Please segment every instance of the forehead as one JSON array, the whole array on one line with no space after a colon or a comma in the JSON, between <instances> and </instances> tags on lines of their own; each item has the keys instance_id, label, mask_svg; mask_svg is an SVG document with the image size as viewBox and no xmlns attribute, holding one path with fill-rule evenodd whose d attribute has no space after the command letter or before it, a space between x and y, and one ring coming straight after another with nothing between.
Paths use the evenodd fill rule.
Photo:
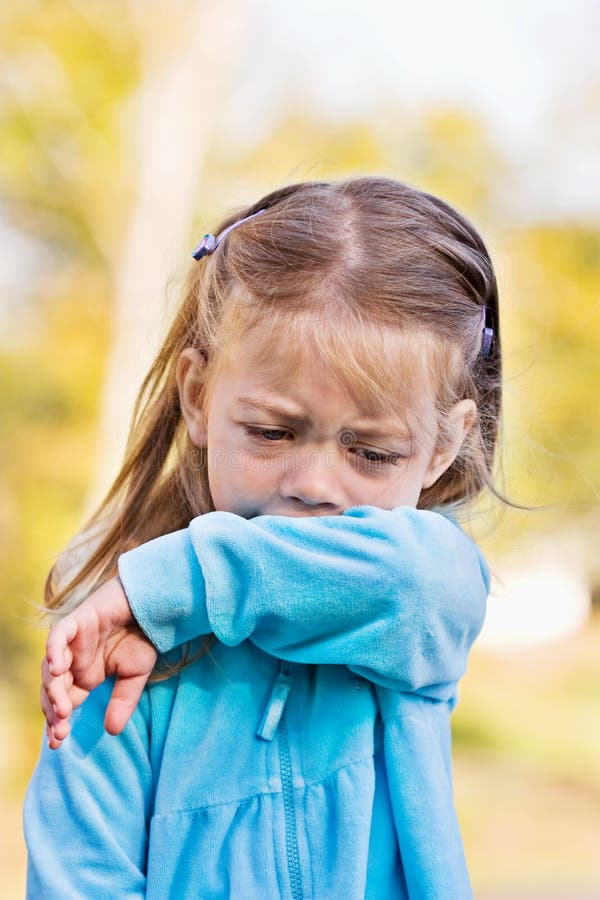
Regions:
<instances>
[{"instance_id":1,"label":"forehead","mask_svg":"<svg viewBox=\"0 0 600 900\"><path fill-rule=\"evenodd\" d=\"M332 320L303 321L297 316L288 321L273 321L255 326L228 342L222 359L231 374L236 373L240 382L237 393L246 400L262 396L265 400L271 395L294 397L301 401L312 397L327 402L328 395L345 398L354 415L366 418L391 419L417 419L429 413L435 406L435 395L427 362L430 350L425 337L412 333L364 326L349 328Z\"/></svg>"}]
</instances>

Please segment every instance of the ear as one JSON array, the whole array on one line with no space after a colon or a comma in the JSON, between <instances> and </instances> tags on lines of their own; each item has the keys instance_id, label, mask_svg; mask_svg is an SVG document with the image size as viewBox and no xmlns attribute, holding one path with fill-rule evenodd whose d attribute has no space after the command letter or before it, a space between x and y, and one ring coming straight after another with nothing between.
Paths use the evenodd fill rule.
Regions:
<instances>
[{"instance_id":1,"label":"ear","mask_svg":"<svg viewBox=\"0 0 600 900\"><path fill-rule=\"evenodd\" d=\"M190 438L193 444L198 447L206 446L206 419L202 403L205 384L206 360L199 351L193 348L186 348L181 353L178 359L176 369L176 376L182 413L187 425Z\"/></svg>"},{"instance_id":2,"label":"ear","mask_svg":"<svg viewBox=\"0 0 600 900\"><path fill-rule=\"evenodd\" d=\"M442 447L438 448L433 455L423 483L423 488L430 488L452 464L456 458L467 434L475 419L477 408L475 402L470 399L466 399L456 404L449 413L445 427L446 439Z\"/></svg>"}]
</instances>

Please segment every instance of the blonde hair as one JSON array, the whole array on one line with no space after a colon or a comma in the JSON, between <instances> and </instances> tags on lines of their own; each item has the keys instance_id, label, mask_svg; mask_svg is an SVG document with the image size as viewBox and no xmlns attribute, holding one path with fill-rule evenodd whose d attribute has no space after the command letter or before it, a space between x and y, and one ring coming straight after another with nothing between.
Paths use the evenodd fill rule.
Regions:
<instances>
[{"instance_id":1,"label":"blonde hair","mask_svg":"<svg viewBox=\"0 0 600 900\"><path fill-rule=\"evenodd\" d=\"M497 286L490 257L477 231L460 213L438 198L391 179L364 176L338 183L316 182L293 184L274 192L222 221L218 231L259 210L265 211L234 229L211 255L191 267L181 304L168 334L139 391L123 466L102 504L47 577L45 598L47 607L65 612L117 571L117 559L125 550L162 534L185 527L193 517L213 509L208 482L205 450L192 445L181 413L175 364L184 348L195 347L207 361L207 379L222 353L254 328L267 322L274 340L283 328L300 336L287 344L298 347L307 336L315 341L325 361L346 383L367 391L374 402L393 405L398 387L398 373L424 364L434 380L442 436L445 413L459 400L471 397L477 405L477 417L455 461L435 484L421 493L420 508L466 503L486 486L495 493L492 472L501 404L501 365ZM483 306L495 331L491 351L486 357L481 352ZM82 552L81 561L73 568L73 554Z\"/></svg>"}]
</instances>

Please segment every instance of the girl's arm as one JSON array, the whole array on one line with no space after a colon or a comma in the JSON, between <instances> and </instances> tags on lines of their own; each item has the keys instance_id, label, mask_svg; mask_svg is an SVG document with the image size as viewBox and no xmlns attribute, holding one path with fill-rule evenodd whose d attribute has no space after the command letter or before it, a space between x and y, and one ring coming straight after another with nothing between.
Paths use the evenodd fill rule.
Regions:
<instances>
[{"instance_id":1,"label":"girl's arm","mask_svg":"<svg viewBox=\"0 0 600 900\"><path fill-rule=\"evenodd\" d=\"M158 538L123 555L119 561L120 576L136 620L160 652L212 631L222 643L234 645L248 639L271 655L295 662L343 664L377 684L400 691L419 691L434 699L451 700L456 682L464 672L468 650L482 627L489 584L487 567L475 545L451 521L437 513L402 507L389 511L371 507L355 507L338 516L300 518L263 516L248 520L227 512L208 513L193 520L188 529Z\"/></svg>"},{"instance_id":2,"label":"girl's arm","mask_svg":"<svg viewBox=\"0 0 600 900\"><path fill-rule=\"evenodd\" d=\"M73 715L71 739L58 755L44 748L29 786L24 807L24 829L28 850L27 897L69 900L97 897L127 898L141 900L146 896L146 856L153 778L149 758L149 699L144 696L122 737L116 742L103 729L102 718L112 685L108 680L90 695L85 705Z\"/></svg>"},{"instance_id":3,"label":"girl's arm","mask_svg":"<svg viewBox=\"0 0 600 900\"><path fill-rule=\"evenodd\" d=\"M376 687L378 705L384 725L383 747L387 782L407 888L407 896L414 897L458 898L465 900L473 896L454 804L451 759L451 738L449 706L412 693L403 693Z\"/></svg>"},{"instance_id":4,"label":"girl's arm","mask_svg":"<svg viewBox=\"0 0 600 900\"><path fill-rule=\"evenodd\" d=\"M468 651L482 625L488 588L488 569L474 544L450 521L439 514L402 507L391 511L356 506L340 516L305 518L265 516L249 520L222 511L195 518L188 529L163 536L123 555L119 561L120 574L134 617L160 652L212 631L224 644L235 645L248 638L271 655L297 662L343 664L379 685L401 691L417 691L434 699L454 701L455 683L464 671ZM88 689L116 668L104 671L105 655L96 633L93 637L86 621L106 622L122 603L121 621L131 614L118 582L110 582L51 630L46 657L54 669L44 682L51 746L58 747L68 731L67 717L79 701L70 688L71 677ZM107 718L117 717L122 728L141 691L120 681L121 703L111 702ZM102 664L95 682L89 680L91 647Z\"/></svg>"}]
</instances>

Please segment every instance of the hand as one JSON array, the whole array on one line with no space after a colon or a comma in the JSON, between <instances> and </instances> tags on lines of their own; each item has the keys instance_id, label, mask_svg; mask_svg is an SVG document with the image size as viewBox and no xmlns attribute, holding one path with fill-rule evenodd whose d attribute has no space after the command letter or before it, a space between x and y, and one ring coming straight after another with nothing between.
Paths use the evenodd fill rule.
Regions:
<instances>
[{"instance_id":1,"label":"hand","mask_svg":"<svg viewBox=\"0 0 600 900\"><path fill-rule=\"evenodd\" d=\"M105 728L111 734L119 734L133 713L157 658L157 651L136 623L119 578L115 577L104 584L74 610L52 626L46 644L46 654L42 662L41 707L46 719L48 742L50 749L58 749L70 731L69 719L73 710L83 703L89 693L109 676L115 676L116 680L105 716Z\"/></svg>"}]
</instances>

